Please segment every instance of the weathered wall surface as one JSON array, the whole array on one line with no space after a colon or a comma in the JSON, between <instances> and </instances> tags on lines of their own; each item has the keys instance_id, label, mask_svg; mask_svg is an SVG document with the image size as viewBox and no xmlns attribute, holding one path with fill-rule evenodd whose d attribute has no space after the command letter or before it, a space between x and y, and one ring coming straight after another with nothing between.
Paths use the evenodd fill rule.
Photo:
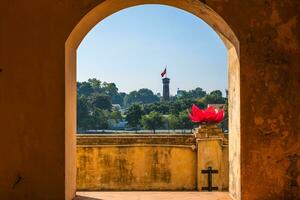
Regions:
<instances>
[{"instance_id":1,"label":"weathered wall surface","mask_svg":"<svg viewBox=\"0 0 300 200\"><path fill-rule=\"evenodd\" d=\"M249 200L259 200L280 199L289 200L300 199L300 135L299 130L300 108L299 104L300 100L300 53L300 1L294 0L236 1L231 0L224 4L219 1L206 1L216 12L220 13L233 29L240 41L240 69L241 115L241 175L242 199ZM236 136L230 135L230 140ZM232 179L233 185L237 182ZM235 132L231 128L231 133Z\"/></svg>"},{"instance_id":2,"label":"weathered wall surface","mask_svg":"<svg viewBox=\"0 0 300 200\"><path fill-rule=\"evenodd\" d=\"M222 148L222 149L221 169L220 173L222 184L221 188L222 188L223 191L228 191L229 189L229 152L228 139L226 143L223 139L221 146Z\"/></svg>"},{"instance_id":3,"label":"weathered wall surface","mask_svg":"<svg viewBox=\"0 0 300 200\"><path fill-rule=\"evenodd\" d=\"M65 157L65 100L65 43L70 33L83 16L96 6L104 1L98 0L31 0L27 1L12 0L1 2L0 13L0 130L1 135L0 148L1 155L8 155L0 166L0 199L60 200L65 198L65 181L71 177L65 177L65 161L75 157ZM300 152L299 134L300 126L300 93L300 21L299 17L300 9L300 0L253 0L249 1L233 0L222 1L210 0L200 0L222 16L235 33L240 43L240 76L241 108L241 125L240 129L241 139L241 185L242 189L241 198L247 200L272 200L276 199L293 200L300 199ZM68 193L74 194L72 187ZM239 148L238 139L235 145Z\"/></svg>"},{"instance_id":4,"label":"weathered wall surface","mask_svg":"<svg viewBox=\"0 0 300 200\"><path fill-rule=\"evenodd\" d=\"M223 144L224 138L223 133L219 137L203 138L197 138L193 135L189 134L163 135L152 134L146 135L142 134L134 135L123 134L111 135L84 135L77 135L77 189L90 191L95 190L178 190L199 190L208 185L207 180L207 174L202 174L201 170L211 166L220 172L213 177L213 182L214 186L218 186L220 190L228 190L228 151L222 149L228 149L228 146Z\"/></svg>"},{"instance_id":5,"label":"weathered wall surface","mask_svg":"<svg viewBox=\"0 0 300 200\"><path fill-rule=\"evenodd\" d=\"M196 190L196 154L195 137L191 135L121 135L79 135L77 138L77 190L170 190Z\"/></svg>"},{"instance_id":6,"label":"weathered wall surface","mask_svg":"<svg viewBox=\"0 0 300 200\"><path fill-rule=\"evenodd\" d=\"M212 173L212 187L218 187L218 191L228 191L229 183L229 168L228 141L227 137L222 133L220 129L213 125L207 126L209 125L202 125L201 128L196 130L197 156L197 187L199 191L203 191L203 187L208 187L208 174L202 173L202 170L207 170L210 166L213 170L217 170L217 173Z\"/></svg>"},{"instance_id":7,"label":"weathered wall surface","mask_svg":"<svg viewBox=\"0 0 300 200\"><path fill-rule=\"evenodd\" d=\"M119 147L121 146L111 147L105 147L77 147L77 154L78 158L77 165L77 189L80 190L161 190L196 190L196 152L190 147L170 147L162 146L158 147L144 146Z\"/></svg>"},{"instance_id":8,"label":"weathered wall surface","mask_svg":"<svg viewBox=\"0 0 300 200\"><path fill-rule=\"evenodd\" d=\"M163 190L196 190L196 157L194 152L191 148L169 147L160 146L162 147L78 147L77 150L78 161L77 166L77 189L80 190Z\"/></svg>"}]
</instances>

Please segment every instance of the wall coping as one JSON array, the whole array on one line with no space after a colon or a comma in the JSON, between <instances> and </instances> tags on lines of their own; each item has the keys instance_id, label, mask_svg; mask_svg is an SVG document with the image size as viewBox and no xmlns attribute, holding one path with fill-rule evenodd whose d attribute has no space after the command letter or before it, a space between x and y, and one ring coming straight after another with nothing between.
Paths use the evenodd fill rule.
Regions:
<instances>
[{"instance_id":1,"label":"wall coping","mask_svg":"<svg viewBox=\"0 0 300 200\"><path fill-rule=\"evenodd\" d=\"M196 141L194 134L77 134L77 145L91 146L98 145L121 145L119 146L125 145L144 144L167 145L195 145Z\"/></svg>"}]
</instances>

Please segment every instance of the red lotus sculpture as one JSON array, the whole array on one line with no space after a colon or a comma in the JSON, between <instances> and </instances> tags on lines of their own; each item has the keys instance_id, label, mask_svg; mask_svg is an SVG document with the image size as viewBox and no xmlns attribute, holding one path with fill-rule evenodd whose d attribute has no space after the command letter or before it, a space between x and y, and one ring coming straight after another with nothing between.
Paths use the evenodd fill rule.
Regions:
<instances>
[{"instance_id":1,"label":"red lotus sculpture","mask_svg":"<svg viewBox=\"0 0 300 200\"><path fill-rule=\"evenodd\" d=\"M193 112L189 113L189 118L190 118L192 122L199 123L220 123L224 118L224 109L218 110L215 107L211 106L207 107L209 108L202 110L200 109L195 105L193 103L192 107L192 111Z\"/></svg>"}]
</instances>

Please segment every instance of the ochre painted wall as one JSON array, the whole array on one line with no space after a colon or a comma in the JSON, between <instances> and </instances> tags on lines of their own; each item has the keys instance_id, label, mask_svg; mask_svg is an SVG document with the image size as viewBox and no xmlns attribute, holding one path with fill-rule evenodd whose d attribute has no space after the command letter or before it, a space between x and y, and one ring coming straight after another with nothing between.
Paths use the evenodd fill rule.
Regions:
<instances>
[{"instance_id":1,"label":"ochre painted wall","mask_svg":"<svg viewBox=\"0 0 300 200\"><path fill-rule=\"evenodd\" d=\"M170 147L158 146L154 147L148 146L138 146L124 147L117 146L113 147L77 147L77 186L78 190L196 190L196 151L188 147Z\"/></svg>"},{"instance_id":2,"label":"ochre painted wall","mask_svg":"<svg viewBox=\"0 0 300 200\"><path fill-rule=\"evenodd\" d=\"M196 190L197 159L196 140L194 134L98 134L83 134L77 136L77 189L80 190Z\"/></svg>"},{"instance_id":3,"label":"ochre painted wall","mask_svg":"<svg viewBox=\"0 0 300 200\"><path fill-rule=\"evenodd\" d=\"M222 145L223 141L222 138L211 138L207 139L197 139L197 166L198 176L197 187L200 192L203 187L208 187L208 175L200 172L203 170L208 169L208 167L212 167L213 170L218 170L218 173L212 174L212 187L218 187L218 191L228 191L228 185L229 181L227 177L229 172L228 165L228 151L223 151ZM224 157L222 156L224 152Z\"/></svg>"},{"instance_id":4,"label":"ochre painted wall","mask_svg":"<svg viewBox=\"0 0 300 200\"><path fill-rule=\"evenodd\" d=\"M197 187L199 191L203 191L203 187L208 187L208 173L202 173L202 170L206 170L212 167L212 170L216 170L216 173L212 174L212 187L218 187L217 191L228 191L229 187L229 163L228 140L228 135L221 132L223 131L215 125L211 124L202 125L194 131L196 139L197 149Z\"/></svg>"},{"instance_id":5,"label":"ochre painted wall","mask_svg":"<svg viewBox=\"0 0 300 200\"><path fill-rule=\"evenodd\" d=\"M10 0L1 2L0 11L0 113L0 154L5 156L0 165L0 199L21 200L25 199L36 200L65 200L65 160L72 159L65 155L65 98L65 43L70 33L83 16L103 1L99 0ZM300 200L300 132L300 105L300 21L299 17L300 9L300 0L229 0L225 1L207 0L201 0L207 5L217 12L230 26L239 40L240 46L240 76L235 78L240 79L241 105L241 125L240 129L241 139L241 183L242 191L241 196L243 200L272 200L276 199L293 200ZM70 194L74 194L74 190L68 189Z\"/></svg>"},{"instance_id":6,"label":"ochre painted wall","mask_svg":"<svg viewBox=\"0 0 300 200\"><path fill-rule=\"evenodd\" d=\"M90 191L109 190L175 190L179 191L186 190L200 190L208 185L207 178L207 174L202 174L201 170L206 169L209 165L220 172L217 174L213 175L213 185L218 186L220 191L224 190L228 190L228 142L222 133L216 136L198 138L193 134L107 134L103 135L87 134L77 135L77 189Z\"/></svg>"}]
</instances>

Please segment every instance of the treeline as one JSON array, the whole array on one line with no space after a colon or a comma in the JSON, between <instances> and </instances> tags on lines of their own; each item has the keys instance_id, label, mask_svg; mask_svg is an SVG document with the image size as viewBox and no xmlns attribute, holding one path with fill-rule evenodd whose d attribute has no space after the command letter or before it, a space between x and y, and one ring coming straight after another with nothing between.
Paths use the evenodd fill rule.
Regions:
<instances>
[{"instance_id":1,"label":"treeline","mask_svg":"<svg viewBox=\"0 0 300 200\"><path fill-rule=\"evenodd\" d=\"M101 82L101 81L94 78L84 82L77 82L77 92L78 96L82 96L89 97L95 94L101 94L106 100L110 101L111 104L118 104L122 106L123 107L127 107L134 103L139 103L143 104L148 103L159 102L160 100L161 99L150 90L146 88L143 88L137 91L133 91L128 94L127 94L123 92L118 92L118 89L114 83Z\"/></svg>"},{"instance_id":2,"label":"treeline","mask_svg":"<svg viewBox=\"0 0 300 200\"><path fill-rule=\"evenodd\" d=\"M113 83L102 82L96 79L89 79L87 82L77 82L77 130L83 132L86 130L93 130L114 129L116 124L122 122L127 123L126 128L133 130L146 129L150 129L154 131L159 128L164 129L192 129L193 125L189 120L187 111L193 103L197 105L201 108L205 108L209 104L226 104L227 99L222 96L222 92L218 90L212 92L208 94L201 88L197 88L189 91L180 91L177 96L172 96L169 101L161 101L160 97L154 94L151 90L144 88L137 91L133 91L128 94L122 92L118 92L117 86ZM225 120L221 125L223 129L227 130L227 121ZM113 106L113 104L117 104L122 107ZM225 112L227 107L225 105Z\"/></svg>"}]
</instances>

